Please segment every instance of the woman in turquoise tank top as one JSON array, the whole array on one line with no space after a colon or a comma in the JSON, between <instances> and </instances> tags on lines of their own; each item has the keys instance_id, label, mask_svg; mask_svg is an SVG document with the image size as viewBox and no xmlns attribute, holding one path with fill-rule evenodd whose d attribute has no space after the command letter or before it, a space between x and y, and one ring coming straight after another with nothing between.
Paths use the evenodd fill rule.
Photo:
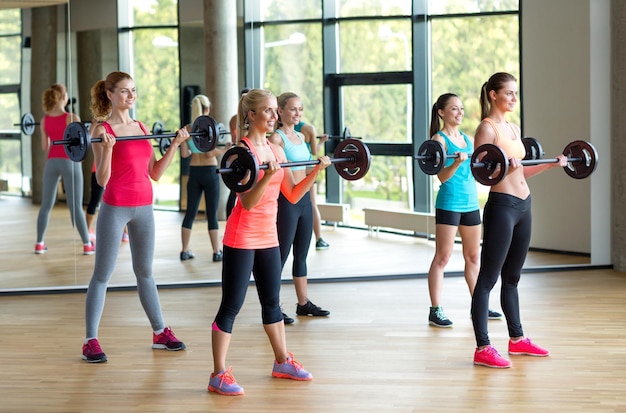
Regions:
<instances>
[{"instance_id":1,"label":"woman in turquoise tank top","mask_svg":"<svg viewBox=\"0 0 626 413\"><path fill-rule=\"evenodd\" d=\"M436 250L428 274L428 282L431 305L429 313L429 324L438 327L452 327L453 323L446 316L441 305L441 298L443 286L444 270L451 256L457 231L461 235L463 256L465 264L464 274L471 295L473 293L479 270L481 230L481 222L476 185L468 160L474 150L473 139L459 130L464 114L462 102L456 94L447 93L440 96L432 107L430 131L433 140L440 142L448 155L458 153L458 158L448 158L444 168L437 174L441 184L436 200L436 225L435 234ZM490 319L498 319L502 317L499 313L489 310Z\"/></svg>"}]
</instances>

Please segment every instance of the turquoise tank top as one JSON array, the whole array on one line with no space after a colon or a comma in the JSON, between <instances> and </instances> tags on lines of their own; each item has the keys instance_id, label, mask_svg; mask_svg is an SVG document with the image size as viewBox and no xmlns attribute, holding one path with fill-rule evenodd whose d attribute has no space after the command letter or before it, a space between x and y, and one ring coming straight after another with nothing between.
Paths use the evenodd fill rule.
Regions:
<instances>
[{"instance_id":1,"label":"turquoise tank top","mask_svg":"<svg viewBox=\"0 0 626 413\"><path fill-rule=\"evenodd\" d=\"M294 130L297 132L301 133L301 130L305 123L304 121L300 121L297 125L294 126ZM311 143L309 142L305 142L310 153L311 153Z\"/></svg>"},{"instance_id":2,"label":"turquoise tank top","mask_svg":"<svg viewBox=\"0 0 626 413\"><path fill-rule=\"evenodd\" d=\"M288 161L291 162L307 161L311 159L311 155L308 149L300 132L296 132L296 134L299 138L302 144L296 144L292 143L282 130L278 129L276 131L279 135L283 141L285 154ZM296 166L291 168L293 170L301 170L306 168L306 166Z\"/></svg>"},{"instance_id":3,"label":"turquoise tank top","mask_svg":"<svg viewBox=\"0 0 626 413\"><path fill-rule=\"evenodd\" d=\"M447 155L451 155L458 152L464 152L469 155L468 160L459 165L454 175L440 186L436 199L435 208L455 212L468 212L480 209L479 208L477 189L476 183L471 171L470 159L474 149L473 144L465 134L461 132L466 144L464 148L459 147L452 142L443 132L439 131L438 134L444 139L447 149ZM445 167L449 167L454 161L454 158L447 158Z\"/></svg>"}]
</instances>

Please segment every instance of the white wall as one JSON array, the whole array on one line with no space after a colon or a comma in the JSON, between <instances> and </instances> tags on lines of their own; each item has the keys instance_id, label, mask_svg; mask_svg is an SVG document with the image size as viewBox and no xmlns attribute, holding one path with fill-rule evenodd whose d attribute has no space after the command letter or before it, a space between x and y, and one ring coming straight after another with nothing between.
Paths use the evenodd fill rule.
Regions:
<instances>
[{"instance_id":1,"label":"white wall","mask_svg":"<svg viewBox=\"0 0 626 413\"><path fill-rule=\"evenodd\" d=\"M591 179L577 180L568 177L560 167L529 179L533 201L533 230L532 247L577 252L592 253L592 264L610 264L610 189L608 183L609 160L606 155L610 144L610 73L610 22L608 12L611 0L521 0L522 77L520 87L523 106L523 134L540 139L547 157L554 158L570 142L578 139L592 142L599 152L602 163ZM594 13L589 13L593 3Z\"/></svg>"}]
</instances>

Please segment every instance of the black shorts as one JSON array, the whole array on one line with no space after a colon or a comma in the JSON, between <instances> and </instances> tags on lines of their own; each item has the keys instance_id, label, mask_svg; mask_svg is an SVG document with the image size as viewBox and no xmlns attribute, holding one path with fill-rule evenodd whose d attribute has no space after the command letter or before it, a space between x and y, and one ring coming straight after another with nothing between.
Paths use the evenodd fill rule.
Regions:
<instances>
[{"instance_id":1,"label":"black shorts","mask_svg":"<svg viewBox=\"0 0 626 413\"><path fill-rule=\"evenodd\" d=\"M468 212L456 212L439 209L436 209L436 224L441 224L457 226L461 225L464 226L475 226L481 224L481 220L480 211L476 210Z\"/></svg>"}]
</instances>

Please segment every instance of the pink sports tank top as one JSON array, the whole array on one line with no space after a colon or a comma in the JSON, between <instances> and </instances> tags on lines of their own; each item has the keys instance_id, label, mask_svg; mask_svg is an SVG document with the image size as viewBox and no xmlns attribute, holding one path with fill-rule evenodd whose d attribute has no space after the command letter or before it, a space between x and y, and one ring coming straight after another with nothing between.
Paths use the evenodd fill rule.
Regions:
<instances>
[{"instance_id":1,"label":"pink sports tank top","mask_svg":"<svg viewBox=\"0 0 626 413\"><path fill-rule=\"evenodd\" d=\"M149 163L153 154L153 147L149 140L129 140L116 142L113 148L111 163L111 175L103 193L103 201L110 205L128 207L146 206L153 204L153 193L152 182L149 176ZM107 133L115 135L111 127L107 122L102 122ZM145 135L149 134L144 125L140 122L138 123Z\"/></svg>"},{"instance_id":2,"label":"pink sports tank top","mask_svg":"<svg viewBox=\"0 0 626 413\"><path fill-rule=\"evenodd\" d=\"M58 116L53 116L45 115L44 118L45 130L49 137L51 142L47 157L48 159L59 158L69 159L65 151L65 145L52 145L53 141L63 140L69 114L70 113L65 113Z\"/></svg>"},{"instance_id":3,"label":"pink sports tank top","mask_svg":"<svg viewBox=\"0 0 626 413\"><path fill-rule=\"evenodd\" d=\"M496 140L495 144L501 148L504 151L508 158L524 159L526 151L521 139L513 140L507 137L503 137L500 130L493 120L489 118L484 118L484 120L491 125L496 133Z\"/></svg>"}]
</instances>

